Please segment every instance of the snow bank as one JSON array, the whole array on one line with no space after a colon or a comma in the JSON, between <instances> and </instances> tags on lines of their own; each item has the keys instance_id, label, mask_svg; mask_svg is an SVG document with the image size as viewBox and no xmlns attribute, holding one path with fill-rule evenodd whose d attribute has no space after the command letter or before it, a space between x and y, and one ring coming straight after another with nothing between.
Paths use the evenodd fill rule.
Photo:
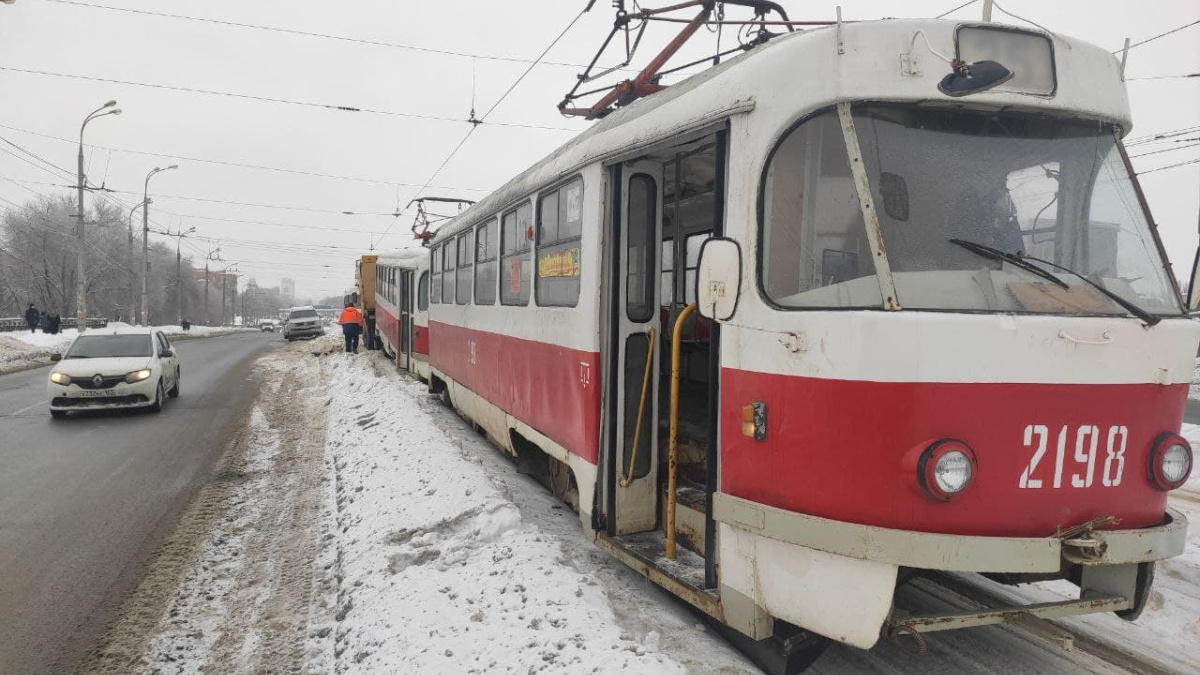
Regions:
<instances>
[{"instance_id":1,"label":"snow bank","mask_svg":"<svg viewBox=\"0 0 1200 675\"><path fill-rule=\"evenodd\" d=\"M560 543L533 524L526 524L517 505L489 476L479 457L450 442L420 405L418 386L378 376L367 357L333 355L325 455L330 475L325 560L336 571L337 601L333 616L309 626L315 665L332 657L337 672L450 674L471 673L683 673L682 666L656 651L657 633L639 642L621 630L599 580L575 568Z\"/></svg>"},{"instance_id":2,"label":"snow bank","mask_svg":"<svg viewBox=\"0 0 1200 675\"><path fill-rule=\"evenodd\" d=\"M32 333L27 330L0 333L0 373L48 363L51 354L65 352L78 335L77 329L63 329L59 334L47 334L40 331ZM162 331L169 336L178 338L184 336L193 338L210 337L241 331L252 331L256 329L242 328L194 326L187 333L179 326L159 326ZM109 322L109 327L124 326L128 325L120 322Z\"/></svg>"}]
</instances>

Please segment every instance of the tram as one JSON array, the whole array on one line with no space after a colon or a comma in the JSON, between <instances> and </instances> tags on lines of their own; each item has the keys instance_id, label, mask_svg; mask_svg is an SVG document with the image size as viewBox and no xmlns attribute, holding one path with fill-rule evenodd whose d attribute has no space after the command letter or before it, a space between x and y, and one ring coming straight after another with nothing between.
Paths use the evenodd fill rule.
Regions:
<instances>
[{"instance_id":1,"label":"tram","mask_svg":"<svg viewBox=\"0 0 1200 675\"><path fill-rule=\"evenodd\" d=\"M379 256L376 262L375 283L375 325L381 348L399 369L408 371L425 382L429 380L429 348L430 338L428 318L429 280L429 252L424 248Z\"/></svg>"},{"instance_id":2,"label":"tram","mask_svg":"<svg viewBox=\"0 0 1200 675\"><path fill-rule=\"evenodd\" d=\"M997 24L928 20L887 20L841 24L784 35L614 112L440 228L429 243L429 383L463 415L573 506L594 542L715 620L775 670L792 672L812 661L830 639L866 650L884 636L1001 623L1018 614L1044 618L1110 611L1132 621L1146 604L1155 562L1183 552L1187 522L1166 500L1191 472L1192 448L1178 435L1200 331L1186 310L1121 140L1132 128L1120 61L1104 49L1048 32ZM897 587L915 574L977 572L1008 584L1064 578L1080 586L1079 600L948 614L907 614L893 602Z\"/></svg>"}]
</instances>

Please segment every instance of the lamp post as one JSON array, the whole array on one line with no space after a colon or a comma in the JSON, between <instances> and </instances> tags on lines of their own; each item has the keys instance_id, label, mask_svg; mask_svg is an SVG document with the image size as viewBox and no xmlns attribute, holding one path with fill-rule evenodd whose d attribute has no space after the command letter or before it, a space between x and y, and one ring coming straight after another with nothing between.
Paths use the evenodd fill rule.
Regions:
<instances>
[{"instance_id":1,"label":"lamp post","mask_svg":"<svg viewBox=\"0 0 1200 675\"><path fill-rule=\"evenodd\" d=\"M136 323L137 309L137 293L136 289L137 281L137 274L133 250L133 243L134 237L133 233L132 218L137 209L144 207L145 202L135 205L130 211L127 224L128 226L128 246L127 250L130 279L129 290L128 319L131 324Z\"/></svg>"},{"instance_id":2,"label":"lamp post","mask_svg":"<svg viewBox=\"0 0 1200 675\"><path fill-rule=\"evenodd\" d=\"M148 209L149 200L148 193L148 184L151 177L160 172L168 170L177 169L179 165L172 165L164 168L155 168L147 174L144 185L143 216L143 270L141 296L141 320L143 325L149 325L148 314L148 280L150 269L148 254L148 236L149 232Z\"/></svg>"},{"instance_id":3,"label":"lamp post","mask_svg":"<svg viewBox=\"0 0 1200 675\"><path fill-rule=\"evenodd\" d=\"M110 100L87 116L81 125L78 150L78 187L77 194L78 222L76 226L77 251L76 270L76 311L77 329L80 333L86 330L86 291L85 268L85 218L84 193L86 181L84 171L83 136L87 125L91 120L108 115L121 115L121 109L115 108L116 100Z\"/></svg>"}]
</instances>

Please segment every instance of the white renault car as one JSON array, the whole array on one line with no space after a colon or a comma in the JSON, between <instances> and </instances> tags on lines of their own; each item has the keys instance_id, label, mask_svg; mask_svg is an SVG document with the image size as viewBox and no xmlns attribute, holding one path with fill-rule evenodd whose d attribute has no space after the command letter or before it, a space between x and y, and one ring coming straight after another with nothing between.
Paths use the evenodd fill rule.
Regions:
<instances>
[{"instance_id":1,"label":"white renault car","mask_svg":"<svg viewBox=\"0 0 1200 675\"><path fill-rule=\"evenodd\" d=\"M119 328L90 330L76 339L65 354L51 356L57 363L49 376L48 391L51 413L54 418L63 418L69 411L132 408L146 408L155 412L161 411L166 397L177 397L180 392L180 369L177 357L161 330L149 328L121 327Z\"/></svg>"}]
</instances>

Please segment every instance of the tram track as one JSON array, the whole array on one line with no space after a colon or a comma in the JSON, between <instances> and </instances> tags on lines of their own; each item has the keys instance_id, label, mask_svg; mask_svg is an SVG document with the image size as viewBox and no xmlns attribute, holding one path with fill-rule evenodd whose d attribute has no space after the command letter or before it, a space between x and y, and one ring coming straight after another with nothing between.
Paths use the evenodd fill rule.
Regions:
<instances>
[{"instance_id":1,"label":"tram track","mask_svg":"<svg viewBox=\"0 0 1200 675\"><path fill-rule=\"evenodd\" d=\"M1185 675L1183 671L1177 670L1145 654L1134 653L1077 630L1060 620L1041 619L1026 623L1016 623L1007 625L1043 640L1053 643L1069 635L1070 647L1059 647L1065 657L1078 661L1075 655L1086 655L1121 670L1138 675ZM1013 604L1012 598L981 585L991 583L985 580L977 580L957 574L933 572L922 575L921 580L929 582L924 590L929 590L928 586L936 586L970 603L985 607L990 607Z\"/></svg>"}]
</instances>

